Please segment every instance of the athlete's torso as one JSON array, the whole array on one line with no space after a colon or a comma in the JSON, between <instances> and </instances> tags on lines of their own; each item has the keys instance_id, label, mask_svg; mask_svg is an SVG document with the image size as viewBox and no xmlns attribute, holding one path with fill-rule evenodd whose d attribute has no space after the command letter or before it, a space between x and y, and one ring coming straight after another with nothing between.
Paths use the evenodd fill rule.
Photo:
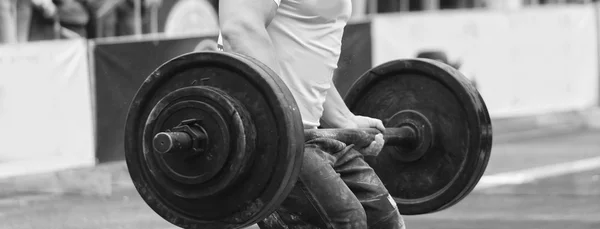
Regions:
<instances>
[{"instance_id":1,"label":"athlete's torso","mask_svg":"<svg viewBox=\"0 0 600 229\"><path fill-rule=\"evenodd\" d=\"M341 44L344 28L351 15L351 0L273 0L280 4L276 15L267 29L274 44L281 71L281 77L291 91L300 109L305 128L316 128L323 113L323 104L327 95L327 90L332 86L332 77L338 61L341 49Z\"/></svg>"}]
</instances>

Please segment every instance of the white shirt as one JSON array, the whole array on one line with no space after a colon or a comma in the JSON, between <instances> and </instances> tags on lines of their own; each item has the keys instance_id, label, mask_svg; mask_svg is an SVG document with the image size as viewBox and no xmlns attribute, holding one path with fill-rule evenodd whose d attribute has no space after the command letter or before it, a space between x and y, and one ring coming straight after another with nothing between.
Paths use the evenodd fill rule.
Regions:
<instances>
[{"instance_id":1,"label":"white shirt","mask_svg":"<svg viewBox=\"0 0 600 229\"><path fill-rule=\"evenodd\" d=\"M350 0L274 0L279 6L276 14L267 30L275 48L276 57L279 62L280 70L279 74L281 78L289 88L299 107L305 128L315 128L320 125L319 121L323 113L323 104L326 98L328 89L333 86L332 79L340 54L343 31L351 15L352 5Z\"/></svg>"}]
</instances>

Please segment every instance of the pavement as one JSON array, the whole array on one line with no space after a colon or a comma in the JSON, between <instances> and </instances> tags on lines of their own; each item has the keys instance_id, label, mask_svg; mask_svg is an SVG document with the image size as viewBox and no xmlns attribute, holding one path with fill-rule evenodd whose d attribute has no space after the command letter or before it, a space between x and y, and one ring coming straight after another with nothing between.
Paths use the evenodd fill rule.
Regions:
<instances>
[{"instance_id":1,"label":"pavement","mask_svg":"<svg viewBox=\"0 0 600 229\"><path fill-rule=\"evenodd\" d=\"M485 229L518 228L587 228L600 229L600 130L584 128L567 132L516 138L509 140L495 142L491 159L485 175L474 192L455 206L440 212L415 216L404 216L408 229L448 228L464 229L475 228ZM70 180L82 176L84 170L50 175L37 175L26 179L0 180L0 228L90 229L111 228L135 228L162 229L177 228L156 215L141 199L135 190L127 182L127 178L113 171L125 168L123 163L116 163L98 168L106 172L93 182L88 179L80 180L81 185L65 187L56 181L52 183L51 188L16 188L18 181L38 179ZM101 188L103 183L113 183L109 189Z\"/></svg>"}]
</instances>

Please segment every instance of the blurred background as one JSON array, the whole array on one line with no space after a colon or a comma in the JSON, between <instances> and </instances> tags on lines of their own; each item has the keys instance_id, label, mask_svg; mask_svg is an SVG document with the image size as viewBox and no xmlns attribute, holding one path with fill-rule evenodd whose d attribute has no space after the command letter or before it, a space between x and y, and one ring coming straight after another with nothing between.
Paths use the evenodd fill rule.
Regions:
<instances>
[{"instance_id":1,"label":"blurred background","mask_svg":"<svg viewBox=\"0 0 600 229\"><path fill-rule=\"evenodd\" d=\"M353 0L353 18L345 30L339 68L333 80L343 96L352 82L370 68L395 59L422 57L435 59L454 66L473 82L485 100L494 124L494 145L488 169L473 193L457 205L438 213L405 217L409 228L600 228L600 111L600 4L591 0ZM172 58L193 51L216 50L218 0L0 0L0 228L174 228L145 205L133 187L125 166L122 135L128 107L135 93L146 77L161 64Z\"/></svg>"}]
</instances>

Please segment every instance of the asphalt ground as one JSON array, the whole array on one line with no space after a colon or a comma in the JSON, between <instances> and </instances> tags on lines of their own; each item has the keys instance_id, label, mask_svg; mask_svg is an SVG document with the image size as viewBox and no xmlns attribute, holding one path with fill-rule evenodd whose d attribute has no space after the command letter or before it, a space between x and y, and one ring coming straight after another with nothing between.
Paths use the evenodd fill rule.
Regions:
<instances>
[{"instance_id":1,"label":"asphalt ground","mask_svg":"<svg viewBox=\"0 0 600 229\"><path fill-rule=\"evenodd\" d=\"M591 228L596 229L600 228L600 130L589 130L568 134L518 140L495 144L489 166L477 189L461 202L446 210L431 214L415 216L404 216L409 229L446 228L466 229L473 228L489 229L514 228ZM112 191L111 195L53 194L34 192L0 196L0 228L42 228L47 229L60 228L69 229L134 228L161 229L176 228L155 214L141 199L131 187Z\"/></svg>"}]
</instances>

